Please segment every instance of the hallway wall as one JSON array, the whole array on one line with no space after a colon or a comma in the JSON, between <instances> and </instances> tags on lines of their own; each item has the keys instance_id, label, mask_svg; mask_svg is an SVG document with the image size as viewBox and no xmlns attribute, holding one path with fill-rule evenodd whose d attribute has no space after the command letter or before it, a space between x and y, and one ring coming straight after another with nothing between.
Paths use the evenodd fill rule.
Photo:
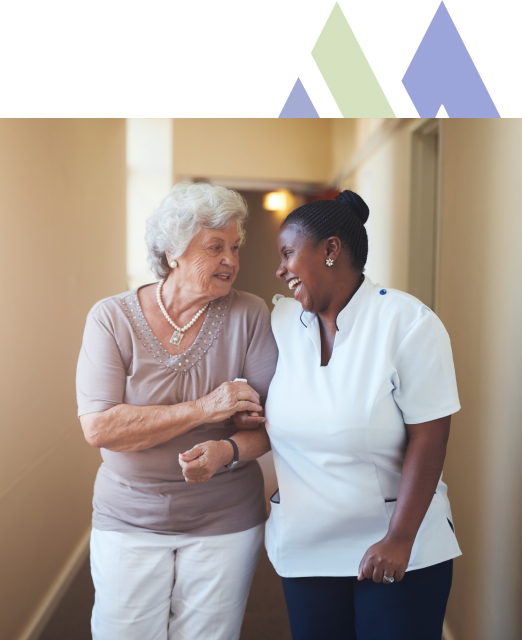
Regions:
<instances>
[{"instance_id":1,"label":"hallway wall","mask_svg":"<svg viewBox=\"0 0 522 640\"><path fill-rule=\"evenodd\" d=\"M392 134L381 133L383 124L382 119L357 120L345 126L342 121L334 126L338 128L349 128L351 135L344 158L338 148L336 162L333 168L333 175L340 176L338 183L339 189L352 189L361 195L370 208L370 215L366 225L369 241L369 254L365 272L372 281L402 290L407 290L408 282L408 256L411 148L410 141L411 132L409 126L398 126ZM349 168L349 172L343 171L343 166ZM390 125L385 121L384 126Z\"/></svg>"},{"instance_id":2,"label":"hallway wall","mask_svg":"<svg viewBox=\"0 0 522 640\"><path fill-rule=\"evenodd\" d=\"M90 120L0 120L0 293L3 304L0 316L1 355L0 508L0 639L11 640L24 637L35 613L90 526L93 479L100 462L100 452L86 445L76 413L75 370L86 314L95 301L125 289L125 120Z\"/></svg>"},{"instance_id":3,"label":"hallway wall","mask_svg":"<svg viewBox=\"0 0 522 640\"><path fill-rule=\"evenodd\" d=\"M445 471L455 516L456 529L464 554L455 564L455 585L450 599L448 618L457 640L517 640L522 637L522 542L521 538L522 506L520 495L522 488L522 395L520 391L522 376L522 306L520 276L522 269L521 239L522 235L522 120L449 120L442 120L441 247L439 282L439 304L440 314L452 338L462 409L455 417Z\"/></svg>"},{"instance_id":4,"label":"hallway wall","mask_svg":"<svg viewBox=\"0 0 522 640\"><path fill-rule=\"evenodd\" d=\"M194 178L229 178L249 180L292 180L304 182L326 182L330 179L331 163L331 121L326 119L174 119L174 181L178 181L182 175Z\"/></svg>"}]
</instances>

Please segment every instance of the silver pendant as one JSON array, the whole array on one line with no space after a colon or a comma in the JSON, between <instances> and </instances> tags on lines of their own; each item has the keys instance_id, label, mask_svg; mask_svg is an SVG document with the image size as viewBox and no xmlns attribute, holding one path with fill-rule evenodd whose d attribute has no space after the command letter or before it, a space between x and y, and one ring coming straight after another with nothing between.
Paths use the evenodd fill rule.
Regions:
<instances>
[{"instance_id":1,"label":"silver pendant","mask_svg":"<svg viewBox=\"0 0 522 640\"><path fill-rule=\"evenodd\" d=\"M183 333L180 332L176 330L173 334L169 342L175 346L179 346L183 338Z\"/></svg>"}]
</instances>

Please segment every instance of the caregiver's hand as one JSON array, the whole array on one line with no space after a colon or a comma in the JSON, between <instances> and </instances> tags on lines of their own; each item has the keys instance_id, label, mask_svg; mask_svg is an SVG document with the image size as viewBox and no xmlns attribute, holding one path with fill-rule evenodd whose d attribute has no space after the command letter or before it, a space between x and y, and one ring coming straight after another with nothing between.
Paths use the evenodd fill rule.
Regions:
<instances>
[{"instance_id":1,"label":"caregiver's hand","mask_svg":"<svg viewBox=\"0 0 522 640\"><path fill-rule=\"evenodd\" d=\"M266 418L263 416L263 412L251 411L246 411L244 412L238 412L233 416L233 420L236 427L241 430L257 429L261 425L266 422Z\"/></svg>"},{"instance_id":2,"label":"caregiver's hand","mask_svg":"<svg viewBox=\"0 0 522 640\"><path fill-rule=\"evenodd\" d=\"M208 441L203 443L198 444L188 451L179 455L179 463L182 468L185 481L191 483L204 483L208 481L221 466L228 464L232 461L234 455L234 451L230 443L222 441Z\"/></svg>"},{"instance_id":3,"label":"caregiver's hand","mask_svg":"<svg viewBox=\"0 0 522 640\"><path fill-rule=\"evenodd\" d=\"M367 550L360 563L358 579L360 581L365 578L371 579L375 582L382 582L385 584L390 584L384 580L382 576L393 577L395 582L402 580L406 571L411 553L413 541L408 538L401 538L392 534L388 534L385 538L373 545Z\"/></svg>"},{"instance_id":4,"label":"caregiver's hand","mask_svg":"<svg viewBox=\"0 0 522 640\"><path fill-rule=\"evenodd\" d=\"M238 412L249 411L258 412L262 410L259 394L245 382L225 382L210 393L197 401L203 413L204 418L204 422L218 422L229 418Z\"/></svg>"}]
</instances>

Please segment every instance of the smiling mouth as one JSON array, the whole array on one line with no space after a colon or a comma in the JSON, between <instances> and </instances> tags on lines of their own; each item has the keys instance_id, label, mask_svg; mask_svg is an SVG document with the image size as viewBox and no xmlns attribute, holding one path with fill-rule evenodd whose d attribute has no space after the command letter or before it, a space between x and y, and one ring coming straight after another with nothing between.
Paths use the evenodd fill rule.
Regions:
<instances>
[{"instance_id":1,"label":"smiling mouth","mask_svg":"<svg viewBox=\"0 0 522 640\"><path fill-rule=\"evenodd\" d=\"M295 289L301 282L302 281L298 278L294 278L288 282L288 285L291 290Z\"/></svg>"},{"instance_id":2,"label":"smiling mouth","mask_svg":"<svg viewBox=\"0 0 522 640\"><path fill-rule=\"evenodd\" d=\"M232 274L228 274L222 273L224 274L215 274L215 278L216 277L226 282L229 281L230 281L231 275Z\"/></svg>"}]
</instances>

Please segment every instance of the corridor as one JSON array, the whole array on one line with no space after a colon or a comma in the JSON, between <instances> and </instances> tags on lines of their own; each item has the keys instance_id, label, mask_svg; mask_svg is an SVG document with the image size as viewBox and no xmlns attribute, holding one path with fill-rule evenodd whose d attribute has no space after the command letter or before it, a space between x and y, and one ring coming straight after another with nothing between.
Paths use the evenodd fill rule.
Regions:
<instances>
[{"instance_id":1,"label":"corridor","mask_svg":"<svg viewBox=\"0 0 522 640\"><path fill-rule=\"evenodd\" d=\"M375 284L413 294L438 315L450 335L461 407L453 417L444 470L456 533L463 555L455 560L453 584L446 614L445 640L519 640L522 636L521 459L522 299L520 291L522 220L522 119L484 119L97 119L5 119L0 121L0 290L4 306L0 319L2 351L0 461L0 640L88 640L93 593L86 561L94 483L100 464L100 451L86 443L76 414L75 375L87 313L97 301L153 281L146 258L143 223L174 184L182 181L207 182L239 191L247 199L251 213L236 288L262 297L270 307L274 293L288 295L288 287L274 276L279 261L273 238L289 208L351 188L369 204L367 275ZM241 640L290 640L281 584L264 555L254 577ZM271 455L261 458L268 496L277 487Z\"/></svg>"}]
</instances>

